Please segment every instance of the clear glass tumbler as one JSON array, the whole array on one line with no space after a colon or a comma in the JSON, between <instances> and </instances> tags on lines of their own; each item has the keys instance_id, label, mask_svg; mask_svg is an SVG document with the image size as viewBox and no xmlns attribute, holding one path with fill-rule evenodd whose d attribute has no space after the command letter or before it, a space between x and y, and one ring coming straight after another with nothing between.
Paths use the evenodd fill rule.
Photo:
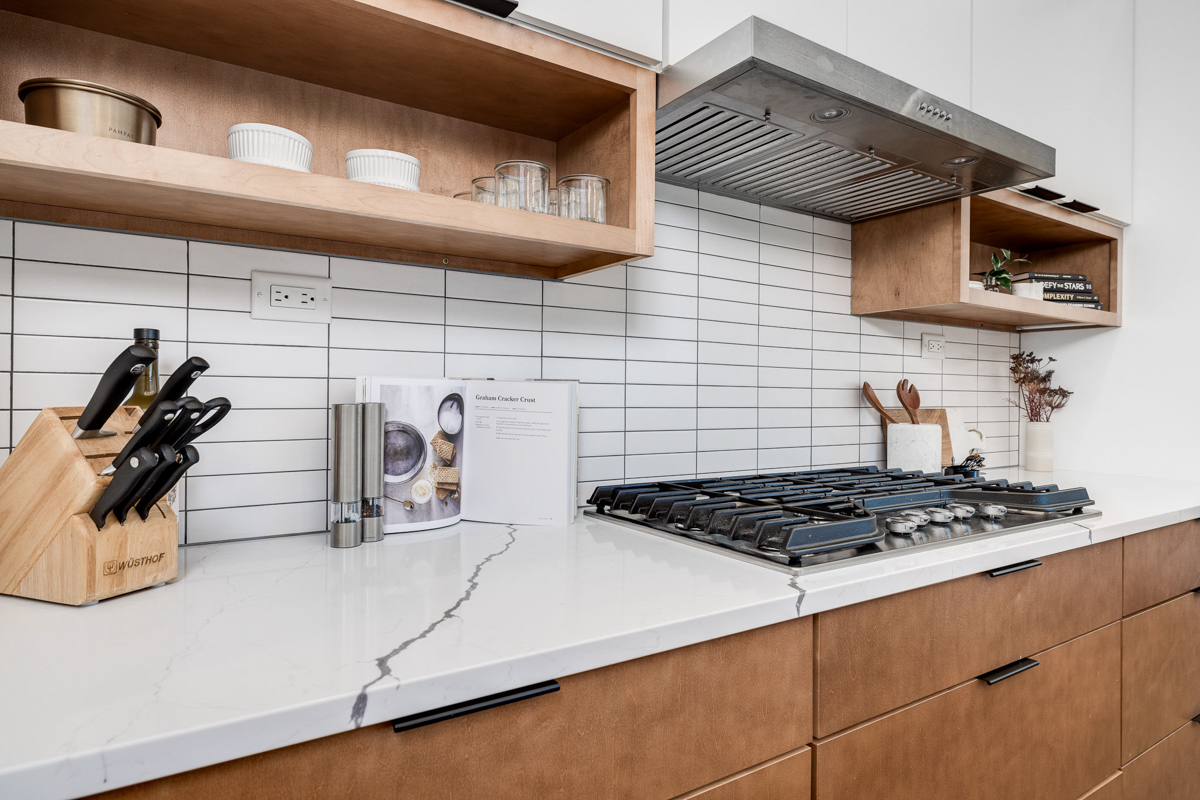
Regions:
<instances>
[{"instance_id":1,"label":"clear glass tumbler","mask_svg":"<svg viewBox=\"0 0 1200 800\"><path fill-rule=\"evenodd\" d=\"M566 218L606 224L606 195L610 180L596 175L580 174L566 176L558 180L558 197L559 215Z\"/></svg>"},{"instance_id":2,"label":"clear glass tumbler","mask_svg":"<svg viewBox=\"0 0 1200 800\"><path fill-rule=\"evenodd\" d=\"M547 213L550 187L550 167L535 161L511 160L498 163L495 169L496 204L503 207L512 208L540 213Z\"/></svg>"},{"instance_id":3,"label":"clear glass tumbler","mask_svg":"<svg viewBox=\"0 0 1200 800\"><path fill-rule=\"evenodd\" d=\"M476 202L492 205L496 205L496 195L495 190L496 178L493 176L484 176L475 178L472 182L472 199Z\"/></svg>"},{"instance_id":4,"label":"clear glass tumbler","mask_svg":"<svg viewBox=\"0 0 1200 800\"><path fill-rule=\"evenodd\" d=\"M470 201L474 200L473 199L473 191L468 191L464 192L454 193L453 198L455 199Z\"/></svg>"}]
</instances>

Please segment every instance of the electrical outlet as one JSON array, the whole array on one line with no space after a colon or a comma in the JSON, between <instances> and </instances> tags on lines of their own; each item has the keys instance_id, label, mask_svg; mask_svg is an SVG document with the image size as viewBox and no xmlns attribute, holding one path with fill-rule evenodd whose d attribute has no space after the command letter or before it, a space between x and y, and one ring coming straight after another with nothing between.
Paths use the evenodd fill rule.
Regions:
<instances>
[{"instance_id":1,"label":"electrical outlet","mask_svg":"<svg viewBox=\"0 0 1200 800\"><path fill-rule=\"evenodd\" d=\"M923 358L940 360L945 358L946 339L944 336L930 333L922 333L921 338L921 354Z\"/></svg>"},{"instance_id":2,"label":"electrical outlet","mask_svg":"<svg viewBox=\"0 0 1200 800\"><path fill-rule=\"evenodd\" d=\"M332 282L328 279L300 275L254 271L251 275L251 318L258 319L327 323L331 322L332 292Z\"/></svg>"}]
</instances>

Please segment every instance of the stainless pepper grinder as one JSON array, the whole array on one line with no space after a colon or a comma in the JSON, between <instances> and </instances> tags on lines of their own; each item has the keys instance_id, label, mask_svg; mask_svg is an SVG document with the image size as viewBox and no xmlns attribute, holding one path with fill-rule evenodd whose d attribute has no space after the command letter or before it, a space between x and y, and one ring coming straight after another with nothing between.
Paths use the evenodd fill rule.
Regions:
<instances>
[{"instance_id":1,"label":"stainless pepper grinder","mask_svg":"<svg viewBox=\"0 0 1200 800\"><path fill-rule=\"evenodd\" d=\"M330 546L336 548L349 548L362 544L361 506L362 492L362 441L361 434L362 424L361 405L352 403L333 405L333 449L332 492L330 502Z\"/></svg>"},{"instance_id":2,"label":"stainless pepper grinder","mask_svg":"<svg viewBox=\"0 0 1200 800\"><path fill-rule=\"evenodd\" d=\"M383 403L362 403L362 505L361 509L362 527L362 538L364 542L382 541L384 537L384 457L383 448L385 407Z\"/></svg>"}]
</instances>

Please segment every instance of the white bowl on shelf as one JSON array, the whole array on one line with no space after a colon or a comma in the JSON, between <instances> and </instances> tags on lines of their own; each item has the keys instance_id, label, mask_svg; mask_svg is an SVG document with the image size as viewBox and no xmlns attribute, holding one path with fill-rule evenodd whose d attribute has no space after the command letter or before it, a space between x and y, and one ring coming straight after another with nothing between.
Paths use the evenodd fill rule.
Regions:
<instances>
[{"instance_id":1,"label":"white bowl on shelf","mask_svg":"<svg viewBox=\"0 0 1200 800\"><path fill-rule=\"evenodd\" d=\"M310 173L313 154L313 148L311 142L296 132L277 126L261 123L240 123L230 127L227 136L229 159Z\"/></svg>"},{"instance_id":2,"label":"white bowl on shelf","mask_svg":"<svg viewBox=\"0 0 1200 800\"><path fill-rule=\"evenodd\" d=\"M378 149L358 149L347 152L345 158L347 176L351 180L419 192L420 160L402 152Z\"/></svg>"}]
</instances>

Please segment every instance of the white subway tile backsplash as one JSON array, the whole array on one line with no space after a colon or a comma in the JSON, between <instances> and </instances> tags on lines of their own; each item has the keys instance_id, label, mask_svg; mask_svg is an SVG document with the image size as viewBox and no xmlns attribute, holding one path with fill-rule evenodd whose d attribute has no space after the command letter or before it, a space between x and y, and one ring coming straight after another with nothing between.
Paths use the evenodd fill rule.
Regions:
<instances>
[{"instance_id":1,"label":"white subway tile backsplash","mask_svg":"<svg viewBox=\"0 0 1200 800\"><path fill-rule=\"evenodd\" d=\"M14 267L14 291L18 296L25 297L135 304L140 305L187 307L187 277L181 274L88 266L83 265L16 260Z\"/></svg>"},{"instance_id":2,"label":"white subway tile backsplash","mask_svg":"<svg viewBox=\"0 0 1200 800\"><path fill-rule=\"evenodd\" d=\"M335 318L329 326L328 343L330 347L337 348L416 351L440 353L448 348L449 331L458 329L447 329L438 325ZM295 325L311 328L320 327L303 323L274 323L286 325ZM489 339L498 332L490 331L486 335ZM190 319L194 322L197 312L192 311Z\"/></svg>"},{"instance_id":3,"label":"white subway tile backsplash","mask_svg":"<svg viewBox=\"0 0 1200 800\"><path fill-rule=\"evenodd\" d=\"M207 275L217 277L250 279L252 271L264 271L302 275L326 278L330 277L330 260L328 256L217 243L191 241L188 245L188 271L193 275Z\"/></svg>"},{"instance_id":4,"label":"white subway tile backsplash","mask_svg":"<svg viewBox=\"0 0 1200 800\"><path fill-rule=\"evenodd\" d=\"M330 276L335 287L439 296L445 295L448 276L458 274L440 269L375 261L332 257L329 266Z\"/></svg>"},{"instance_id":5,"label":"white subway tile backsplash","mask_svg":"<svg viewBox=\"0 0 1200 800\"><path fill-rule=\"evenodd\" d=\"M188 241L178 239L62 226L17 222L11 236L10 252L0 254L22 259L72 264L184 273L188 271Z\"/></svg>"},{"instance_id":6,"label":"white subway tile backsplash","mask_svg":"<svg viewBox=\"0 0 1200 800\"><path fill-rule=\"evenodd\" d=\"M0 298L15 289L15 298L0 300L0 460L44 405L83 403L104 364L129 340L132 326L160 327L164 335L160 365L166 370L189 354L205 356L214 366L196 385L201 396L229 396L236 410L201 443L202 463L188 478L182 529L190 543L325 529L330 403L353 402L357 375L579 379L579 486L583 498L599 483L882 462L884 454L878 415L861 400L861 382L869 379L889 407L899 406L890 388L904 376L917 380L925 407L953 406L989 432L989 465L1015 462L1019 429L1007 367L1019 339L1015 334L851 316L851 228L846 224L659 183L655 256L556 282L365 260L31 224L0 222ZM335 316L330 326L250 319L250 271L259 269L332 278ZM943 332L948 340L946 360L919 359L921 331Z\"/></svg>"},{"instance_id":7,"label":"white subway tile backsplash","mask_svg":"<svg viewBox=\"0 0 1200 800\"><path fill-rule=\"evenodd\" d=\"M489 274L480 272L448 271L445 275L445 292L447 297L453 298L538 305L542 303L542 282L528 279Z\"/></svg>"}]
</instances>

